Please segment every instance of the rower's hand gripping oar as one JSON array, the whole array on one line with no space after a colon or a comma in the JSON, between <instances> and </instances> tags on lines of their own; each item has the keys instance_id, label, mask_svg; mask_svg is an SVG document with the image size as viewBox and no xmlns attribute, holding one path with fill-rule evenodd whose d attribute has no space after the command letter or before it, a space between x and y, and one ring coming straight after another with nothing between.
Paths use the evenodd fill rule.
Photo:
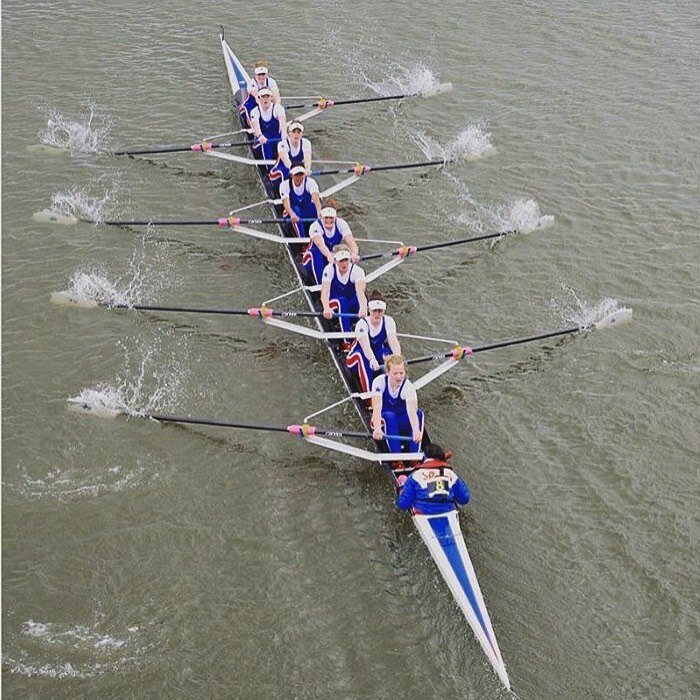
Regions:
<instances>
[{"instance_id":1,"label":"rower's hand gripping oar","mask_svg":"<svg viewBox=\"0 0 700 700\"><path fill-rule=\"evenodd\" d=\"M194 152L206 152L214 149L253 146L258 145L258 139L247 140L217 143L212 143L206 140L201 142L189 145L177 145L158 147L147 149L121 150L113 152L113 155L125 156L172 153L193 151ZM269 138L266 143L273 143L282 139L280 138Z\"/></svg>"}]
</instances>

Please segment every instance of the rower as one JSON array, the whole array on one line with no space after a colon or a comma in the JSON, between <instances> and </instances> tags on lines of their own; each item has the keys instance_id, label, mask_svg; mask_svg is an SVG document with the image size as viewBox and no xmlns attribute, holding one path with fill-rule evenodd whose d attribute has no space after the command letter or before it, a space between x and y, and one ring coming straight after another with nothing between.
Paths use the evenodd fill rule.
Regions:
<instances>
[{"instance_id":1,"label":"rower","mask_svg":"<svg viewBox=\"0 0 700 700\"><path fill-rule=\"evenodd\" d=\"M467 485L450 467L446 453L438 444L430 443L424 449L425 458L409 476L402 474L396 478L401 489L396 500L396 505L400 508L406 510L412 509L414 514L433 515L448 513L454 510L460 505L466 505L470 499L470 493Z\"/></svg>"},{"instance_id":2,"label":"rower","mask_svg":"<svg viewBox=\"0 0 700 700\"><path fill-rule=\"evenodd\" d=\"M285 109L279 104L274 103L272 91L266 87L258 90L258 105L250 111L250 125L258 143L253 146L257 158L271 160L275 158L277 143L287 132Z\"/></svg>"},{"instance_id":3,"label":"rower","mask_svg":"<svg viewBox=\"0 0 700 700\"><path fill-rule=\"evenodd\" d=\"M344 219L337 216L337 206L334 200L328 198L321 212L320 220L313 222L308 230L311 241L308 248L304 252L302 259L302 264L317 283L320 283L325 266L334 262L332 250L336 245L343 243L347 245L351 253L352 259L355 263L359 261L359 251L349 225Z\"/></svg>"},{"instance_id":4,"label":"rower","mask_svg":"<svg viewBox=\"0 0 700 700\"><path fill-rule=\"evenodd\" d=\"M282 182L279 192L286 214L290 218L298 236L305 237L311 222L300 221L300 219L320 219L322 209L318 185L314 179L307 176L306 170L303 165L297 164L290 169L290 178Z\"/></svg>"},{"instance_id":5,"label":"rower","mask_svg":"<svg viewBox=\"0 0 700 700\"><path fill-rule=\"evenodd\" d=\"M267 64L263 61L257 61L254 67L254 77L247 86L247 98L238 110L245 113L247 121L250 125L250 114L254 108L258 106L258 94L260 89L267 88L271 90L273 103L281 105L281 99L279 89L277 83L273 78L269 77Z\"/></svg>"},{"instance_id":6,"label":"rower","mask_svg":"<svg viewBox=\"0 0 700 700\"><path fill-rule=\"evenodd\" d=\"M308 175L311 171L312 155L312 148L310 140L303 137L304 125L300 122L292 122L288 127L288 136L277 143L277 163L270 169L269 178L273 181L283 181L289 178L289 172L292 167L299 164L304 166Z\"/></svg>"},{"instance_id":7,"label":"rower","mask_svg":"<svg viewBox=\"0 0 700 700\"><path fill-rule=\"evenodd\" d=\"M384 439L385 434L411 437L412 441L408 442L387 438L387 444L391 453L400 453L404 445L409 452L419 452L424 426L424 415L422 410L417 408L417 392L406 375L405 362L402 355L390 355L385 362L386 374L382 374L374 378L371 389L372 395L372 415L373 439L378 440Z\"/></svg>"},{"instance_id":8,"label":"rower","mask_svg":"<svg viewBox=\"0 0 700 700\"><path fill-rule=\"evenodd\" d=\"M393 318L385 314L386 302L382 294L377 290L373 290L368 299L368 317L359 320L354 329L357 339L353 344L346 359L346 366L357 374L362 392L368 392L376 375L380 373L380 368L388 355L401 355L401 348L397 335L396 324Z\"/></svg>"},{"instance_id":9,"label":"rower","mask_svg":"<svg viewBox=\"0 0 700 700\"><path fill-rule=\"evenodd\" d=\"M330 320L335 312L346 314L356 314L364 318L367 314L367 300L365 294L366 286L364 270L351 262L351 253L347 245L339 244L333 248L334 262L327 265L324 269L322 277L321 299L323 306L323 316ZM352 325L351 319L344 317L339 317L342 332L350 332Z\"/></svg>"}]
</instances>

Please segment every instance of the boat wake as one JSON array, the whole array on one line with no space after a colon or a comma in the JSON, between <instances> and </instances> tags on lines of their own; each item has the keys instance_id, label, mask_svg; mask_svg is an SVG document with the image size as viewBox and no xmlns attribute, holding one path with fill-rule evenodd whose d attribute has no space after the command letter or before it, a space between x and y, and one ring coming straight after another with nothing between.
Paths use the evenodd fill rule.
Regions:
<instances>
[{"instance_id":1,"label":"boat wake","mask_svg":"<svg viewBox=\"0 0 700 700\"><path fill-rule=\"evenodd\" d=\"M458 160L471 162L489 156L495 152L490 133L485 123L473 123L462 131L450 142L444 146L424 132L409 131L409 135L428 159L442 159L450 161Z\"/></svg>"},{"instance_id":2,"label":"boat wake","mask_svg":"<svg viewBox=\"0 0 700 700\"><path fill-rule=\"evenodd\" d=\"M21 648L16 658L6 653L2 657L3 667L7 672L28 677L69 678L89 678L108 673L122 672L127 668L140 665L147 647L140 643L140 628L136 626L128 627L117 637L97 631L97 626L70 625L36 622L30 619L22 623L22 643L31 649ZM41 657L41 662L31 660L33 654Z\"/></svg>"},{"instance_id":3,"label":"boat wake","mask_svg":"<svg viewBox=\"0 0 700 700\"><path fill-rule=\"evenodd\" d=\"M135 467L131 469L118 465L96 471L94 466L81 468L65 469L54 468L41 478L31 476L24 468L21 472L19 484L4 482L2 487L9 492L15 492L24 499L31 500L52 499L64 503L89 498L95 498L108 493L116 493L134 489L151 483L159 474L148 474L140 458Z\"/></svg>"},{"instance_id":4,"label":"boat wake","mask_svg":"<svg viewBox=\"0 0 700 700\"><path fill-rule=\"evenodd\" d=\"M47 114L47 123L45 128L38 134L40 142L44 147L48 147L62 151L68 151L73 154L82 153L98 153L110 130L112 125L111 119L99 113L97 107L89 102L87 106L87 113L75 118L66 117L56 110L51 108L38 108Z\"/></svg>"}]
</instances>

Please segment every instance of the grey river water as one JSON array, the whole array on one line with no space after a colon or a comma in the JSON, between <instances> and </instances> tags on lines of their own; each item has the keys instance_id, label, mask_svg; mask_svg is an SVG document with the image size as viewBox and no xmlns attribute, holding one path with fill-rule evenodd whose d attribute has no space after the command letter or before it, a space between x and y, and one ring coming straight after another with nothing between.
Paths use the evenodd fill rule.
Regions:
<instances>
[{"instance_id":1,"label":"grey river water","mask_svg":"<svg viewBox=\"0 0 700 700\"><path fill-rule=\"evenodd\" d=\"M266 57L285 95L365 96L429 80L453 90L404 102L335 108L307 123L317 158L382 163L416 161L474 138L492 144L491 152L435 170L370 175L337 197L357 237L429 243L487 232L533 213L554 216L553 225L491 245L481 243L415 256L381 280L400 330L478 343L554 329L615 306L633 309L632 322L610 330L481 354L422 390L420 398L435 439L449 447L474 496L460 519L514 689L521 699L699 697L698 336L700 125L697 4L689 1L420 2L106 2L2 3L2 172L3 450L2 682L7 698L507 698L406 515L394 510L391 484L379 468L275 434L161 426L145 421L103 420L70 411L66 400L89 392L127 406L224 419L287 424L343 397L343 389L323 345L239 318L147 314L55 306L49 296L77 284L109 284L138 302L247 307L290 289L295 281L282 250L214 228L122 229L38 224L31 217L56 199L98 208L104 217L210 218L262 198L254 173L241 166L189 154L130 161L105 154L116 147L190 142L231 129L229 94L218 39L218 24L244 62ZM62 123L75 128L73 152L60 155L31 147L63 136ZM323 425L360 429L349 407L318 420ZM422 354L434 346L405 341L406 355Z\"/></svg>"}]
</instances>

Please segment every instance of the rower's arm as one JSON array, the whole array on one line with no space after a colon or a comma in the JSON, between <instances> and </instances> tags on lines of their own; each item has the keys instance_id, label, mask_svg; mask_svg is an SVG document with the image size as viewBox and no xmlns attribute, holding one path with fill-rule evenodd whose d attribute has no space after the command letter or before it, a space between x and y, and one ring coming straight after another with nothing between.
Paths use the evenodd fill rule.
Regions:
<instances>
[{"instance_id":1,"label":"rower's arm","mask_svg":"<svg viewBox=\"0 0 700 700\"><path fill-rule=\"evenodd\" d=\"M280 137L283 138L287 133L287 125L286 114L283 107L278 108L280 113L278 118L280 126Z\"/></svg>"},{"instance_id":2,"label":"rower's arm","mask_svg":"<svg viewBox=\"0 0 700 700\"><path fill-rule=\"evenodd\" d=\"M316 208L318 218L321 219L321 214L322 206L319 193L316 191L312 193L312 200Z\"/></svg>"},{"instance_id":3,"label":"rower's arm","mask_svg":"<svg viewBox=\"0 0 700 700\"><path fill-rule=\"evenodd\" d=\"M412 437L417 443L422 437L422 432L420 427L420 423L417 412L418 407L417 404L417 398L408 398L406 401L406 407L413 434Z\"/></svg>"},{"instance_id":4,"label":"rower's arm","mask_svg":"<svg viewBox=\"0 0 700 700\"><path fill-rule=\"evenodd\" d=\"M367 316L367 301L365 292L366 292L366 280L358 280L355 284L355 288L359 303L359 314L362 318Z\"/></svg>"},{"instance_id":5,"label":"rower's arm","mask_svg":"<svg viewBox=\"0 0 700 700\"><path fill-rule=\"evenodd\" d=\"M326 280L323 280L321 290L321 300L323 307L324 311L330 311L330 304L329 306L330 299L330 282Z\"/></svg>"},{"instance_id":6,"label":"rower's arm","mask_svg":"<svg viewBox=\"0 0 700 700\"><path fill-rule=\"evenodd\" d=\"M358 332L357 335L357 339L365 355L370 361L374 360L377 365L379 364L378 360L374 354L371 345L368 332ZM362 326L364 326L364 322L362 322ZM356 327L356 333L357 331L357 325Z\"/></svg>"},{"instance_id":7,"label":"rower's arm","mask_svg":"<svg viewBox=\"0 0 700 700\"><path fill-rule=\"evenodd\" d=\"M277 148L279 158L288 170L291 169L292 165L290 157L288 152L286 148L282 144L283 142L281 141Z\"/></svg>"},{"instance_id":8,"label":"rower's arm","mask_svg":"<svg viewBox=\"0 0 700 700\"><path fill-rule=\"evenodd\" d=\"M312 236L311 238L312 242L320 251L329 263L332 264L334 260L333 256L326 244L323 235L318 236Z\"/></svg>"},{"instance_id":9,"label":"rower's arm","mask_svg":"<svg viewBox=\"0 0 700 700\"><path fill-rule=\"evenodd\" d=\"M353 256L353 261L359 260L359 249L351 231L343 237L343 241L347 244Z\"/></svg>"},{"instance_id":10,"label":"rower's arm","mask_svg":"<svg viewBox=\"0 0 700 700\"><path fill-rule=\"evenodd\" d=\"M392 352L392 354L402 355L401 346L396 333L392 332L387 334L387 341Z\"/></svg>"},{"instance_id":11,"label":"rower's arm","mask_svg":"<svg viewBox=\"0 0 700 700\"><path fill-rule=\"evenodd\" d=\"M250 127L255 135L255 138L259 139L262 135L262 130L260 127L260 120L251 113L250 118Z\"/></svg>"},{"instance_id":12,"label":"rower's arm","mask_svg":"<svg viewBox=\"0 0 700 700\"><path fill-rule=\"evenodd\" d=\"M382 439L383 433L381 426L382 396L376 394L372 396L372 415L371 424L373 428L373 437L376 441Z\"/></svg>"},{"instance_id":13,"label":"rower's arm","mask_svg":"<svg viewBox=\"0 0 700 700\"><path fill-rule=\"evenodd\" d=\"M303 162L308 174L312 173L311 172L312 166L312 146L310 142L308 142L308 150L304 154L304 158Z\"/></svg>"}]
</instances>

